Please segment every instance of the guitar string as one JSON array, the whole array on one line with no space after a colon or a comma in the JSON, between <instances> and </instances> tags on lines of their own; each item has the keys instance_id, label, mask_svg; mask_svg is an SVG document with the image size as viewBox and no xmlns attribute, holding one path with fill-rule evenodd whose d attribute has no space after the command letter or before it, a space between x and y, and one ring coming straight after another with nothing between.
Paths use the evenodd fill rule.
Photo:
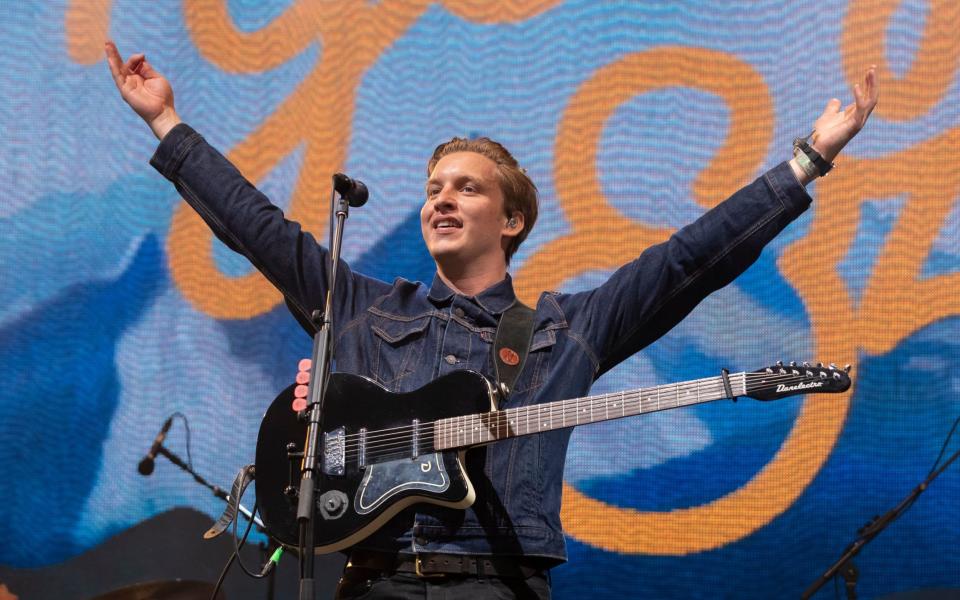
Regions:
<instances>
[{"instance_id":1,"label":"guitar string","mask_svg":"<svg viewBox=\"0 0 960 600\"><path fill-rule=\"evenodd\" d=\"M560 405L575 403L588 403L597 400L603 400L621 395L628 395L635 396L640 394L660 392L671 394L698 388L702 391L709 388L704 386L712 386L716 389L722 385L722 379L718 377L710 377L677 384L667 384L617 393L608 393L594 395L520 408L531 410L545 408L553 404L557 405L549 410L553 410ZM770 383L779 384L798 377L802 379L811 377L800 374L790 373L762 373L751 372L730 374L731 384L735 381L746 383L744 376L754 379L766 379ZM413 429L414 425L404 425L395 427L377 430L367 431L365 435L367 444L386 435L391 435ZM345 435L345 440L357 439L364 435L359 433ZM767 391L758 388L748 391L755 392ZM746 395L747 390L741 395Z\"/></svg>"},{"instance_id":2,"label":"guitar string","mask_svg":"<svg viewBox=\"0 0 960 600\"><path fill-rule=\"evenodd\" d=\"M671 408L695 404L696 400L683 404L682 391L688 391L687 400L693 399L693 389L698 388L698 396L725 391L721 380L706 378L707 384L698 386L696 381L683 384L659 386L661 393L666 386L671 397L657 399L652 394L658 388L647 388L619 394L605 394L541 405L446 418L420 424L418 451L428 453L433 451L437 426L450 427L450 431L442 432L443 436L456 440L461 438L466 446L493 441L500 438L500 430L507 431L525 416L529 419L532 412L537 412L536 421L550 424L547 430L554 429L553 422L560 418L562 425L555 428L572 427L579 423L578 413L593 412L598 409L608 414L611 407L626 416L626 412L637 414L654 411L653 406L666 404ZM411 451L414 438L412 424L378 432L393 431L387 435L368 436L365 442L367 458L381 458L385 452L392 453L396 450ZM775 373L773 378L768 372L731 375L732 383L743 387L746 383L746 376L752 379L766 379L765 386L748 390L753 394L774 389L783 382L802 381L810 376ZM345 443L345 455L353 458L359 454L361 442L358 438ZM528 433L544 430L528 426L523 429ZM456 419L464 419L459 425L467 427L457 427ZM723 399L722 394L715 399ZM619 407L621 397L623 406ZM592 416L588 422L594 422Z\"/></svg>"},{"instance_id":3,"label":"guitar string","mask_svg":"<svg viewBox=\"0 0 960 600\"><path fill-rule=\"evenodd\" d=\"M536 413L536 422L553 422L560 416L564 427L577 425L580 420L573 417L579 412L594 411L597 407L608 412L612 401L616 407L619 399L623 399L622 415L626 416L626 411L653 412L653 405L659 404L649 388L620 394L606 394L548 404L446 418L435 421L451 427L447 437L462 437L471 436L471 442L478 433L481 437L480 443L484 443L483 435L492 429L508 426L511 420L515 422ZM363 442L369 450L397 447L410 447L414 438L412 424L378 432L391 431L389 435L369 435ZM683 403L682 393L672 393L678 391L688 391L687 400L693 399L691 385L679 386L669 386L671 393L666 399L661 393L659 405L667 404L666 409L698 403L696 401ZM699 386L699 394L706 395L723 391L722 384L711 383L706 386ZM418 425L421 438L428 438L431 434L425 429L434 422L426 422ZM358 449L362 441L352 439L344 445L350 450ZM786 377L781 376L768 383L778 385L798 376ZM763 392L764 388L749 390L753 393ZM770 385L765 389L775 389L775 385ZM716 399L722 399L724 395L718 395ZM742 374L735 377L742 380ZM572 418L573 423L565 425ZM459 424L455 419L463 419Z\"/></svg>"}]
</instances>

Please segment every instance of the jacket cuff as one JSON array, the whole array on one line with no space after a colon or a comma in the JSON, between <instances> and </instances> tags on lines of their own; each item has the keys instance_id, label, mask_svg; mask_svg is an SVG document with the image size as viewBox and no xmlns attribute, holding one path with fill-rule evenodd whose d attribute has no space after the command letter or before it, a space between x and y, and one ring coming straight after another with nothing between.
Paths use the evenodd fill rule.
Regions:
<instances>
[{"instance_id":1,"label":"jacket cuff","mask_svg":"<svg viewBox=\"0 0 960 600\"><path fill-rule=\"evenodd\" d=\"M170 130L160 142L149 163L166 178L172 180L189 151L199 143L205 141L202 136L185 123L180 123Z\"/></svg>"},{"instance_id":2,"label":"jacket cuff","mask_svg":"<svg viewBox=\"0 0 960 600\"><path fill-rule=\"evenodd\" d=\"M812 201L804 186L799 183L788 162L784 161L766 173L764 179L790 215L798 216L808 208Z\"/></svg>"}]
</instances>

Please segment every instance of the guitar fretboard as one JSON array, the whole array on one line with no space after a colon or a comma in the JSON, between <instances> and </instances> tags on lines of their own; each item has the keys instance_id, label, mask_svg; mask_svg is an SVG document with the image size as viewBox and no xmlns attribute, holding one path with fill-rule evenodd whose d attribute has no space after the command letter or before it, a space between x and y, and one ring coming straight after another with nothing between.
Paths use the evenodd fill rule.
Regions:
<instances>
[{"instance_id":1,"label":"guitar fretboard","mask_svg":"<svg viewBox=\"0 0 960 600\"><path fill-rule=\"evenodd\" d=\"M512 437L542 432L714 401L728 397L721 376L679 383L559 401L525 407L440 419L434 423L434 443L436 450L442 450L479 445ZM728 379L734 396L746 395L747 391L746 373L729 374Z\"/></svg>"}]
</instances>

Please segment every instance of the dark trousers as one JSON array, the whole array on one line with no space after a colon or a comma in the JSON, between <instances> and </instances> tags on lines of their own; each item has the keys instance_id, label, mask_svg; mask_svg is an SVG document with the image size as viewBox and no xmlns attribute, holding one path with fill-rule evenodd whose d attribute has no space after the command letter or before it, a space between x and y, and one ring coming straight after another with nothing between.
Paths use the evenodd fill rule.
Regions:
<instances>
[{"instance_id":1,"label":"dark trousers","mask_svg":"<svg viewBox=\"0 0 960 600\"><path fill-rule=\"evenodd\" d=\"M336 596L337 600L384 600L391 599L414 600L507 600L511 599L528 600L549 600L551 596L549 571L542 571L527 578L511 577L444 576L435 578L422 578L412 573L383 573L376 571L348 567L339 583Z\"/></svg>"}]
</instances>

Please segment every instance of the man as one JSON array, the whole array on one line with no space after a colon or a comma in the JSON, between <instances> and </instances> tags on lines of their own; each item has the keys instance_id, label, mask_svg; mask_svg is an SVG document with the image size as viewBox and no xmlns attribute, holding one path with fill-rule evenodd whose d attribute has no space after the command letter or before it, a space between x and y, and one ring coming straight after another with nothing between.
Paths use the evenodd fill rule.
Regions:
<instances>
[{"instance_id":1,"label":"man","mask_svg":"<svg viewBox=\"0 0 960 600\"><path fill-rule=\"evenodd\" d=\"M367 376L393 391L409 392L444 374L464 368L493 375L492 344L500 317L516 300L506 266L537 218L536 188L507 150L493 141L454 139L438 147L428 165L426 199L421 210L421 233L438 269L431 286L398 279L392 285L353 273L345 263L339 266L333 328L338 370ZM874 67L854 90L856 101L845 108L834 98L816 122L810 151L776 167L664 242L647 250L596 289L574 294L543 293L537 304L527 362L501 408L524 406L586 395L594 379L665 333L711 292L729 283L756 259L764 245L810 205L803 186L817 176L864 125L879 96ZM570 429L514 438L468 453L467 469L478 495L474 505L463 511L422 504L405 510L354 547L337 596L345 598L427 597L448 591L461 597L549 597L549 568L567 559L559 517L563 466ZM106 52L111 71L124 100L146 121L161 142L151 163L172 182L223 242L247 256L284 295L291 310L303 318L324 304L327 276L327 251L296 223L291 222L194 131L179 121L169 83L139 54L123 62L114 44L107 42ZM413 572L417 557L433 557L430 579Z\"/></svg>"}]
</instances>

